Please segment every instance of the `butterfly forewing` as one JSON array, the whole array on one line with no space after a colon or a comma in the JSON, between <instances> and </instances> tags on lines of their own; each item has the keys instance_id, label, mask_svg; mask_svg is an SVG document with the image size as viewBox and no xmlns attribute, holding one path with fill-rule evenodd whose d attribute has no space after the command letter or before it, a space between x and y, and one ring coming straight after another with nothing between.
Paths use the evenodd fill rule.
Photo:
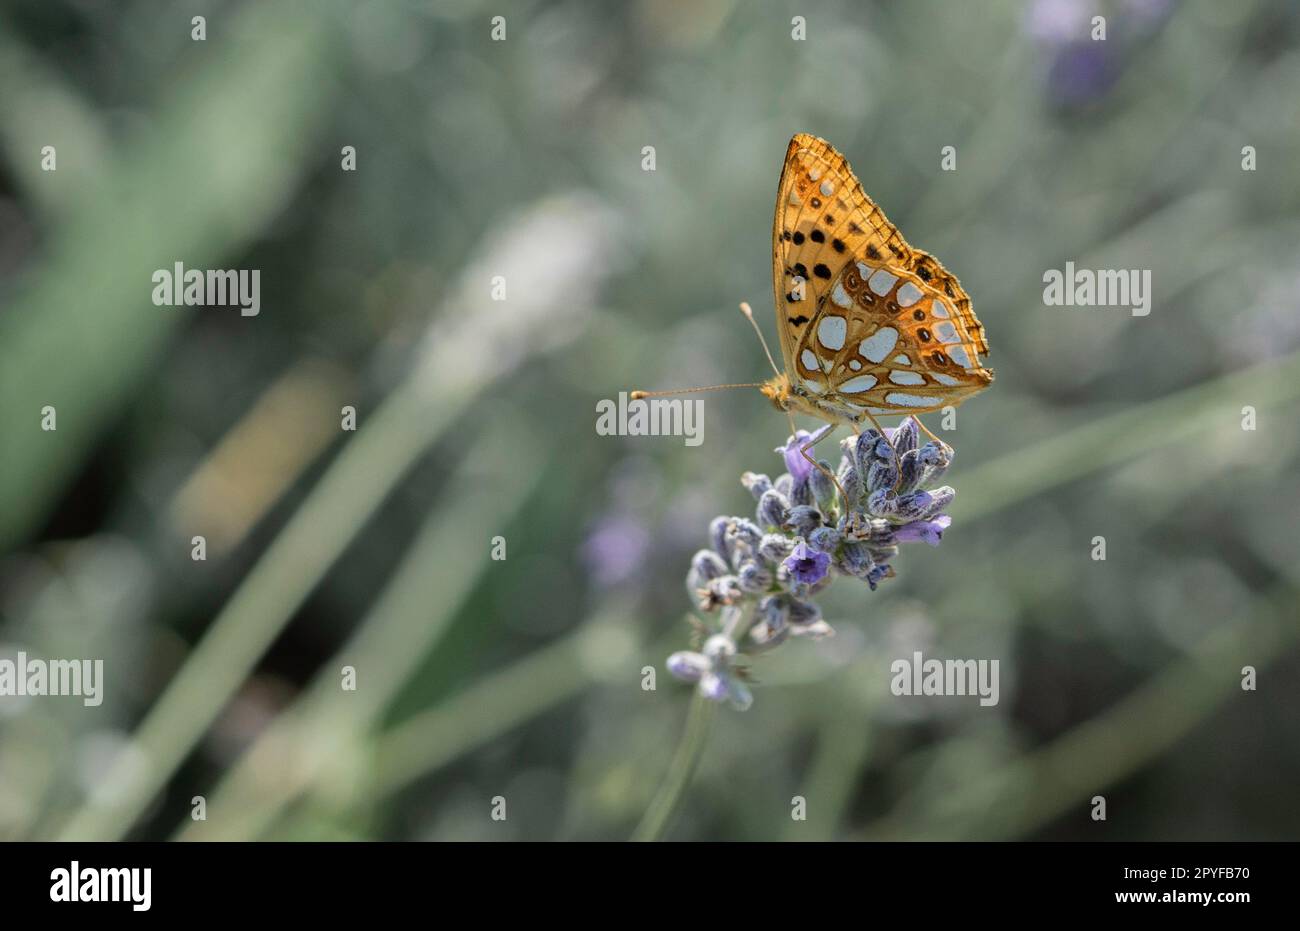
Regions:
<instances>
[{"instance_id":1,"label":"butterfly forewing","mask_svg":"<svg viewBox=\"0 0 1300 931\"><path fill-rule=\"evenodd\" d=\"M959 402L992 382L992 373L981 367L979 356L988 352L983 332L958 281L928 254L911 248L862 188L846 160L825 141L800 133L790 143L778 193L774 223L774 283L781 345L790 384L821 398L852 419L870 414L919 413Z\"/></svg>"}]
</instances>

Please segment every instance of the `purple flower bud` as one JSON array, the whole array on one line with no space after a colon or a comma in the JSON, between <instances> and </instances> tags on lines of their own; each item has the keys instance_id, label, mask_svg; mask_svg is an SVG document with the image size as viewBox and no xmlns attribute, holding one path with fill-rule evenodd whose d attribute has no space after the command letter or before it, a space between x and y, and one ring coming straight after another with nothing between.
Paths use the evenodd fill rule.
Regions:
<instances>
[{"instance_id":1,"label":"purple flower bud","mask_svg":"<svg viewBox=\"0 0 1300 931\"><path fill-rule=\"evenodd\" d=\"M892 545L885 546L873 544L869 544L869 549L872 560L877 565L881 565L890 564L892 560L898 555L899 551L898 546Z\"/></svg>"},{"instance_id":2,"label":"purple flower bud","mask_svg":"<svg viewBox=\"0 0 1300 931\"><path fill-rule=\"evenodd\" d=\"M761 530L752 522L744 518L734 518L730 530L734 539L743 543L752 548L758 545L763 535Z\"/></svg>"},{"instance_id":3,"label":"purple flower bud","mask_svg":"<svg viewBox=\"0 0 1300 931\"><path fill-rule=\"evenodd\" d=\"M723 516L718 516L711 521L709 527L709 537L712 548L725 562L730 563L732 558L731 546L728 534L728 529L731 518Z\"/></svg>"},{"instance_id":4,"label":"purple flower bud","mask_svg":"<svg viewBox=\"0 0 1300 931\"><path fill-rule=\"evenodd\" d=\"M928 514L933 502L931 493L924 491L916 491L897 498L892 516L897 520L905 522L920 519Z\"/></svg>"},{"instance_id":5,"label":"purple flower bud","mask_svg":"<svg viewBox=\"0 0 1300 931\"><path fill-rule=\"evenodd\" d=\"M894 572L891 566L887 564L878 565L870 570L867 576L867 581L871 590L875 591L879 582L885 579L894 577Z\"/></svg>"},{"instance_id":6,"label":"purple flower bud","mask_svg":"<svg viewBox=\"0 0 1300 931\"><path fill-rule=\"evenodd\" d=\"M875 447L882 437L875 429L868 429L845 443L850 451L850 457L856 470L863 476L868 475L871 464L876 460Z\"/></svg>"},{"instance_id":7,"label":"purple flower bud","mask_svg":"<svg viewBox=\"0 0 1300 931\"><path fill-rule=\"evenodd\" d=\"M799 506L790 508L785 522L782 527L804 537L822 523L822 516L818 510L810 506Z\"/></svg>"},{"instance_id":8,"label":"purple flower bud","mask_svg":"<svg viewBox=\"0 0 1300 931\"><path fill-rule=\"evenodd\" d=\"M834 635L835 631L823 618L805 625L791 626L790 630L793 635L799 637L806 637L815 640Z\"/></svg>"},{"instance_id":9,"label":"purple flower bud","mask_svg":"<svg viewBox=\"0 0 1300 931\"><path fill-rule=\"evenodd\" d=\"M811 490L814 504L824 511L830 511L835 505L838 492L831 478L831 471L829 463L824 460L819 460L820 468L813 471L809 478L809 486Z\"/></svg>"},{"instance_id":10,"label":"purple flower bud","mask_svg":"<svg viewBox=\"0 0 1300 931\"><path fill-rule=\"evenodd\" d=\"M819 581L827 575L830 559L828 555L811 550L804 541L800 540L795 546L790 556L785 560L784 564L789 571L792 579L797 582L810 585Z\"/></svg>"},{"instance_id":11,"label":"purple flower bud","mask_svg":"<svg viewBox=\"0 0 1300 931\"><path fill-rule=\"evenodd\" d=\"M796 483L806 480L813 469L813 465L801 452L802 448L808 445L812 438L811 434L806 431L798 430L794 436L789 438L783 447L778 447L775 451L783 454L785 465L787 470Z\"/></svg>"},{"instance_id":12,"label":"purple flower bud","mask_svg":"<svg viewBox=\"0 0 1300 931\"><path fill-rule=\"evenodd\" d=\"M947 508L955 498L955 489L950 486L940 486L929 491L930 499L930 506L922 516L926 520L932 519Z\"/></svg>"},{"instance_id":13,"label":"purple flower bud","mask_svg":"<svg viewBox=\"0 0 1300 931\"><path fill-rule=\"evenodd\" d=\"M782 527L787 522L789 511L789 502L779 491L769 490L762 495L759 502L756 515L758 523L764 527Z\"/></svg>"},{"instance_id":14,"label":"purple flower bud","mask_svg":"<svg viewBox=\"0 0 1300 931\"><path fill-rule=\"evenodd\" d=\"M790 499L793 506L810 506L814 504L814 497L809 478L796 478L793 483Z\"/></svg>"},{"instance_id":15,"label":"purple flower bud","mask_svg":"<svg viewBox=\"0 0 1300 931\"><path fill-rule=\"evenodd\" d=\"M893 515L898 508L899 500L896 494L891 490L886 488L872 492L869 496L867 502L867 509L873 516L886 517Z\"/></svg>"},{"instance_id":16,"label":"purple flower bud","mask_svg":"<svg viewBox=\"0 0 1300 931\"><path fill-rule=\"evenodd\" d=\"M721 701L727 698L729 694L728 682L723 676L715 672L705 672L700 679L698 687L701 694L712 701Z\"/></svg>"},{"instance_id":17,"label":"purple flower bud","mask_svg":"<svg viewBox=\"0 0 1300 931\"><path fill-rule=\"evenodd\" d=\"M736 646L727 636L720 634L715 634L706 641L702 650L703 654L716 664L719 660L724 663L736 654Z\"/></svg>"},{"instance_id":18,"label":"purple flower bud","mask_svg":"<svg viewBox=\"0 0 1300 931\"><path fill-rule=\"evenodd\" d=\"M776 634L785 628L788 622L789 610L786 597L778 595L768 595L760 601L757 610L757 616L771 634Z\"/></svg>"},{"instance_id":19,"label":"purple flower bud","mask_svg":"<svg viewBox=\"0 0 1300 931\"><path fill-rule=\"evenodd\" d=\"M673 676L683 681L690 682L697 682L712 666L711 660L700 653L689 651L679 651L671 655L666 662L666 667Z\"/></svg>"},{"instance_id":20,"label":"purple flower bud","mask_svg":"<svg viewBox=\"0 0 1300 931\"><path fill-rule=\"evenodd\" d=\"M937 482L950 466L955 454L953 449L945 444L942 446L932 441L919 450L919 461L922 468L922 475L917 484L924 486L930 486Z\"/></svg>"},{"instance_id":21,"label":"purple flower bud","mask_svg":"<svg viewBox=\"0 0 1300 931\"><path fill-rule=\"evenodd\" d=\"M732 605L742 599L743 593L738 578L733 575L726 575L710 581L694 592L697 596L699 609L706 612L716 611L719 607Z\"/></svg>"},{"instance_id":22,"label":"purple flower bud","mask_svg":"<svg viewBox=\"0 0 1300 931\"><path fill-rule=\"evenodd\" d=\"M869 548L866 544L854 541L847 541L841 546L839 564L842 571L849 575L859 578L864 577L874 564Z\"/></svg>"},{"instance_id":23,"label":"purple flower bud","mask_svg":"<svg viewBox=\"0 0 1300 931\"><path fill-rule=\"evenodd\" d=\"M773 576L765 567L755 561L747 561L741 565L738 574L739 585L743 591L753 594L765 592L771 587Z\"/></svg>"},{"instance_id":24,"label":"purple flower bud","mask_svg":"<svg viewBox=\"0 0 1300 931\"><path fill-rule=\"evenodd\" d=\"M788 622L795 627L805 627L816 622L822 618L822 613L820 607L814 603L791 598L788 600Z\"/></svg>"},{"instance_id":25,"label":"purple flower bud","mask_svg":"<svg viewBox=\"0 0 1300 931\"><path fill-rule=\"evenodd\" d=\"M737 577L733 575L726 575L710 582L708 588L718 603L722 605L731 605L740 600L743 596Z\"/></svg>"},{"instance_id":26,"label":"purple flower bud","mask_svg":"<svg viewBox=\"0 0 1300 931\"><path fill-rule=\"evenodd\" d=\"M757 622L750 630L749 637L755 647L750 649L767 650L779 645L787 639L791 629L787 626L777 629L772 627L767 620Z\"/></svg>"},{"instance_id":27,"label":"purple flower bud","mask_svg":"<svg viewBox=\"0 0 1300 931\"><path fill-rule=\"evenodd\" d=\"M728 566L716 552L706 549L701 549L693 556L691 566L696 574L701 585L726 574Z\"/></svg>"},{"instance_id":28,"label":"purple flower bud","mask_svg":"<svg viewBox=\"0 0 1300 931\"><path fill-rule=\"evenodd\" d=\"M808 536L807 541L809 546L814 550L821 553L832 554L843 538L840 532L834 528L826 526L815 528Z\"/></svg>"},{"instance_id":29,"label":"purple flower bud","mask_svg":"<svg viewBox=\"0 0 1300 931\"><path fill-rule=\"evenodd\" d=\"M938 546L941 540L943 532L951 523L951 518L947 515L941 515L930 521L914 521L896 529L894 533L894 539L899 543L922 541L932 546Z\"/></svg>"},{"instance_id":30,"label":"purple flower bud","mask_svg":"<svg viewBox=\"0 0 1300 931\"><path fill-rule=\"evenodd\" d=\"M889 439L894 449L900 457L918 446L919 440L919 424L914 418L909 416L902 421L897 428L889 433Z\"/></svg>"},{"instance_id":31,"label":"purple flower bud","mask_svg":"<svg viewBox=\"0 0 1300 931\"><path fill-rule=\"evenodd\" d=\"M768 534L763 537L758 548L760 555L770 563L779 563L789 556L793 548L793 542L789 538L779 534Z\"/></svg>"},{"instance_id":32,"label":"purple flower bud","mask_svg":"<svg viewBox=\"0 0 1300 931\"><path fill-rule=\"evenodd\" d=\"M900 495L906 494L916 489L922 477L923 471L920 461L919 449L911 449L900 458L900 478L897 490Z\"/></svg>"},{"instance_id":33,"label":"purple flower bud","mask_svg":"<svg viewBox=\"0 0 1300 931\"><path fill-rule=\"evenodd\" d=\"M771 479L765 474L761 474L749 472L745 472L741 478L742 485L751 493L756 501L761 499L764 493L773 487Z\"/></svg>"},{"instance_id":34,"label":"purple flower bud","mask_svg":"<svg viewBox=\"0 0 1300 931\"><path fill-rule=\"evenodd\" d=\"M885 490L893 492L898 483L899 471L891 454L886 458L879 458L873 461L867 473L867 492Z\"/></svg>"},{"instance_id":35,"label":"purple flower bud","mask_svg":"<svg viewBox=\"0 0 1300 931\"><path fill-rule=\"evenodd\" d=\"M752 694L746 685L735 677L728 677L727 681L728 691L728 699L733 707L741 711L747 710L752 704Z\"/></svg>"},{"instance_id":36,"label":"purple flower bud","mask_svg":"<svg viewBox=\"0 0 1300 931\"><path fill-rule=\"evenodd\" d=\"M793 477L788 473L783 473L774 480L773 488L783 496L788 502L791 496L793 488Z\"/></svg>"}]
</instances>

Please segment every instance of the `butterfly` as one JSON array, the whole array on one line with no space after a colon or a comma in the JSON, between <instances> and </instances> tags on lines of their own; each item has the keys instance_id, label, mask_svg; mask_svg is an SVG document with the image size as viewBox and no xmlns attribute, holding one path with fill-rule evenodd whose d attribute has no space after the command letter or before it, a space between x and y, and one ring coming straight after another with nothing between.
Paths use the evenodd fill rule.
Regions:
<instances>
[{"instance_id":1,"label":"butterfly","mask_svg":"<svg viewBox=\"0 0 1300 931\"><path fill-rule=\"evenodd\" d=\"M823 139L801 132L790 140L779 183L773 223L773 283L784 372L767 353L777 374L766 382L725 387L757 387L783 412L807 414L835 425L848 424L856 430L868 420L884 435L875 417L883 415L914 415L958 404L992 384L994 373L980 363L989 350L984 331L960 282L930 254L911 247L866 192L845 158ZM747 303L742 309L767 347ZM633 399L677 392L634 392Z\"/></svg>"},{"instance_id":2,"label":"butterfly","mask_svg":"<svg viewBox=\"0 0 1300 931\"><path fill-rule=\"evenodd\" d=\"M845 158L824 140L799 133L789 143L780 180L773 224L773 279L778 330L785 369L760 387L778 408L856 426L879 415L924 413L960 403L992 383L994 374L979 363L989 352L984 332L959 281L929 254L911 247L864 190Z\"/></svg>"}]
</instances>

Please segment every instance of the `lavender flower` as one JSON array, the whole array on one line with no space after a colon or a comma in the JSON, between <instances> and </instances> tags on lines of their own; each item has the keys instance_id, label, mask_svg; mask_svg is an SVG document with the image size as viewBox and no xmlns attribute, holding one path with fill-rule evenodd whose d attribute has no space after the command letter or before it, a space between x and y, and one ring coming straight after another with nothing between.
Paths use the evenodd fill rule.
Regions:
<instances>
[{"instance_id":1,"label":"lavender flower","mask_svg":"<svg viewBox=\"0 0 1300 931\"><path fill-rule=\"evenodd\" d=\"M775 451L782 455L788 471L776 477L746 471L740 480L756 501L755 518L718 516L709 524L710 547L694 554L686 583L694 603L707 615L719 614L715 623L703 625L707 635L702 651L681 651L670 656L667 667L677 678L696 683L703 696L744 709L753 699L734 663L736 655L770 650L791 637L823 637L834 633L814 598L839 576L852 577L873 589L896 574L892 564L903 544L922 542L937 547L952 519L944 512L956 495L951 486L939 485L955 454L949 445L934 441L921 445L919 424L909 417L894 430L869 430L840 442L842 456L837 470L822 462L844 492L799 452L814 436L800 430Z\"/></svg>"},{"instance_id":2,"label":"lavender flower","mask_svg":"<svg viewBox=\"0 0 1300 931\"><path fill-rule=\"evenodd\" d=\"M799 429L793 437L789 438L784 446L776 448L776 452L782 453L787 471L795 483L806 482L815 468L804 456L801 451L812 438L812 434Z\"/></svg>"},{"instance_id":3,"label":"lavender flower","mask_svg":"<svg viewBox=\"0 0 1300 931\"><path fill-rule=\"evenodd\" d=\"M752 693L740 680L738 671L732 665L737 651L736 644L727 636L721 633L708 638L701 652L680 651L671 655L667 661L667 667L674 676L684 681L696 683L701 694L714 701L726 700L739 710L745 710L752 702Z\"/></svg>"},{"instance_id":4,"label":"lavender flower","mask_svg":"<svg viewBox=\"0 0 1300 931\"><path fill-rule=\"evenodd\" d=\"M803 539L795 544L792 554L783 561L783 565L796 582L812 585L826 576L830 563L830 556L822 552L811 550ZM823 530L828 528L817 528Z\"/></svg>"}]
</instances>

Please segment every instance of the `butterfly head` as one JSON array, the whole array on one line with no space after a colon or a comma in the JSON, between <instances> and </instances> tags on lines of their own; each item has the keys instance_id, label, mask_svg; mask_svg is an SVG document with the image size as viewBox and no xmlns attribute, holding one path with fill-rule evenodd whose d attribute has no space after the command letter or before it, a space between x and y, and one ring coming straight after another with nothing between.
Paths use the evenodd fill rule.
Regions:
<instances>
[{"instance_id":1,"label":"butterfly head","mask_svg":"<svg viewBox=\"0 0 1300 931\"><path fill-rule=\"evenodd\" d=\"M778 410L814 417L830 423L853 423L856 418L853 411L825 399L809 397L802 389L792 385L787 375L783 373L773 377L759 386L761 391Z\"/></svg>"}]
</instances>

